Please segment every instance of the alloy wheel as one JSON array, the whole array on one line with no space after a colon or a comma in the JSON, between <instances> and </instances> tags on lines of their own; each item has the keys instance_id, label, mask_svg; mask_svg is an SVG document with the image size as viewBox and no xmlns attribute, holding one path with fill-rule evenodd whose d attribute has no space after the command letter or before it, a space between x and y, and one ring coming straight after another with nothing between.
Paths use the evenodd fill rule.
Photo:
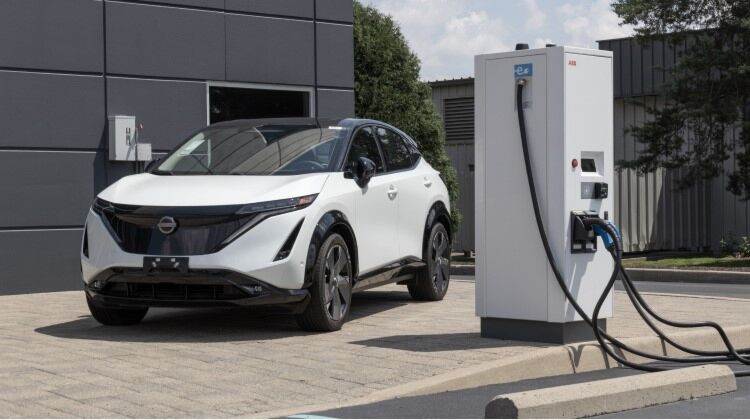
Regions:
<instances>
[{"instance_id":1,"label":"alloy wheel","mask_svg":"<svg viewBox=\"0 0 750 420\"><path fill-rule=\"evenodd\" d=\"M351 265L346 250L340 245L335 245L330 248L326 257L325 270L325 307L331 319L337 321L344 317L349 307L351 296Z\"/></svg>"},{"instance_id":2,"label":"alloy wheel","mask_svg":"<svg viewBox=\"0 0 750 420\"><path fill-rule=\"evenodd\" d=\"M441 292L447 287L449 276L449 254L450 250L448 246L448 239L446 235L443 231L438 230L433 237L431 244L431 250L430 254L434 270L432 277L432 281L436 291Z\"/></svg>"}]
</instances>

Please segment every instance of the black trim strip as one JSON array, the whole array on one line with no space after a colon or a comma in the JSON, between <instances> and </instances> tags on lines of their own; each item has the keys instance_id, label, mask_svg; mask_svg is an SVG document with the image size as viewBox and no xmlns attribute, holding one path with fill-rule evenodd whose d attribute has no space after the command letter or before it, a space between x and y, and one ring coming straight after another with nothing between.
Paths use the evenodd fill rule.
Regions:
<instances>
[{"instance_id":1,"label":"black trim strip","mask_svg":"<svg viewBox=\"0 0 750 420\"><path fill-rule=\"evenodd\" d=\"M304 216L297 224L292 231L278 252L273 261L279 261L284 259L288 257L291 253L292 248L295 243L300 230L302 225L304 221Z\"/></svg>"},{"instance_id":2,"label":"black trim strip","mask_svg":"<svg viewBox=\"0 0 750 420\"><path fill-rule=\"evenodd\" d=\"M426 266L425 262L420 259L413 257L408 257L403 259L393 262L359 275L353 287L353 291L361 291L391 283L412 279L418 271Z\"/></svg>"},{"instance_id":3,"label":"black trim strip","mask_svg":"<svg viewBox=\"0 0 750 420\"><path fill-rule=\"evenodd\" d=\"M14 72L35 73L46 73L58 75L83 76L87 76L100 77L105 76L103 72L86 71L64 70L47 69L37 68L11 67L7 66L0 66L0 71Z\"/></svg>"}]
</instances>

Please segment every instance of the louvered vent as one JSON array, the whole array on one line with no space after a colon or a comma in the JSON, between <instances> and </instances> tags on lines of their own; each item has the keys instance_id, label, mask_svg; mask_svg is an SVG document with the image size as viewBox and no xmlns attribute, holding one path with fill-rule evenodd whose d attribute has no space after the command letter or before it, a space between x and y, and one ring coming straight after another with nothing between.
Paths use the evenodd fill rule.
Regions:
<instances>
[{"instance_id":1,"label":"louvered vent","mask_svg":"<svg viewBox=\"0 0 750 420\"><path fill-rule=\"evenodd\" d=\"M474 141L474 97L462 97L460 98L452 98L444 99L444 111L445 119L446 139L451 142L456 141Z\"/></svg>"}]
</instances>

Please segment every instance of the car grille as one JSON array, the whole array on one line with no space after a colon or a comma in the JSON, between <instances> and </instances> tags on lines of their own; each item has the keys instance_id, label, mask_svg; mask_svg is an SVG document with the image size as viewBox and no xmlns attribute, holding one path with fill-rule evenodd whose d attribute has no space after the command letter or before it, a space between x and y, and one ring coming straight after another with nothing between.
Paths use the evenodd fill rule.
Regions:
<instances>
[{"instance_id":1,"label":"car grille","mask_svg":"<svg viewBox=\"0 0 750 420\"><path fill-rule=\"evenodd\" d=\"M218 251L227 239L253 219L254 214L235 215L236 206L221 206L187 209L163 207L147 207L110 204L106 207L95 208L108 226L111 233L125 252L148 255L200 255ZM170 216L176 221L177 227L171 234L164 234L158 229L157 225L163 216Z\"/></svg>"},{"instance_id":2,"label":"car grille","mask_svg":"<svg viewBox=\"0 0 750 420\"><path fill-rule=\"evenodd\" d=\"M230 284L188 284L164 283L110 282L99 292L103 295L117 297L122 297L142 299L163 300L233 300L248 297L248 295L235 286Z\"/></svg>"}]
</instances>

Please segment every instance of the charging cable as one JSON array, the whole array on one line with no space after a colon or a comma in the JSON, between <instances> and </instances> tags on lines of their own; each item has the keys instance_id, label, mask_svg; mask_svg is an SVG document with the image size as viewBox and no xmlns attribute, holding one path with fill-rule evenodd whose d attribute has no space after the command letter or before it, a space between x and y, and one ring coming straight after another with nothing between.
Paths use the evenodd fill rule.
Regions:
<instances>
[{"instance_id":1,"label":"charging cable","mask_svg":"<svg viewBox=\"0 0 750 420\"><path fill-rule=\"evenodd\" d=\"M613 222L594 217L583 219L584 226L602 239L606 248L612 256L615 266L608 282L598 300L591 317L587 315L568 288L558 268L547 237L538 201L528 145L523 102L523 91L527 80L519 78L516 89L516 105L527 179L539 235L550 267L559 286L574 309L592 329L597 340L604 351L611 357L622 365L636 369L653 372L667 370L663 367L636 363L626 359L616 351L624 351L651 360L676 363L703 363L727 361L738 361L744 364L750 364L750 349L735 349L722 327L711 321L691 323L671 321L658 315L644 300L622 266L622 234ZM610 335L599 326L598 321L599 313L620 273L629 298L643 320L658 336L679 350L698 357L678 358L644 352L628 345ZM678 343L671 339L652 322L649 315L664 324L679 328L694 328L709 327L717 331L728 351L708 351L692 349ZM735 372L736 376L750 376L750 371Z\"/></svg>"}]
</instances>

